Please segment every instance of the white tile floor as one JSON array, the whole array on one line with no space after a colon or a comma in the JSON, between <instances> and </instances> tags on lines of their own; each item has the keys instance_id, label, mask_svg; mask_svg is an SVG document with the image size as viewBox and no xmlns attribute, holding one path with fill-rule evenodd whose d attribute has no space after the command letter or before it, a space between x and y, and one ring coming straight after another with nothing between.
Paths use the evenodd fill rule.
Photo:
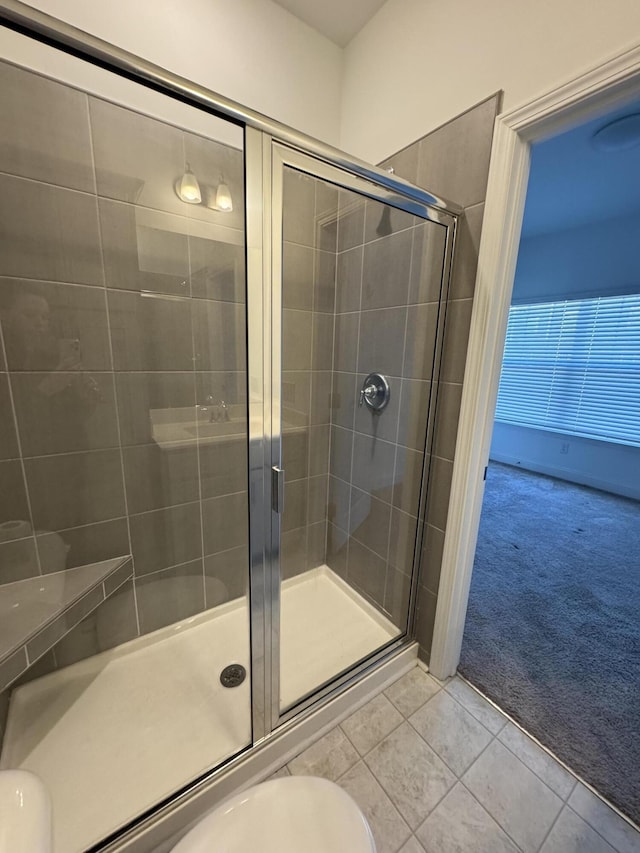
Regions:
<instances>
[{"instance_id":1,"label":"white tile floor","mask_svg":"<svg viewBox=\"0 0 640 853\"><path fill-rule=\"evenodd\" d=\"M379 853L578 853L640 853L640 834L460 678L455 678L443 685L417 666L289 763L276 774L318 775L334 780L352 795L369 819Z\"/></svg>"}]
</instances>

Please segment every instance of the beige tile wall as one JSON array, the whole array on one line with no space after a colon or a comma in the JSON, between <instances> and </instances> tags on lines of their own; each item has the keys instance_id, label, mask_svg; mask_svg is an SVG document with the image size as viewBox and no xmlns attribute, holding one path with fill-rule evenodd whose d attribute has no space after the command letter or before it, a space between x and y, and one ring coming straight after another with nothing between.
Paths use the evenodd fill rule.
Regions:
<instances>
[{"instance_id":1,"label":"beige tile wall","mask_svg":"<svg viewBox=\"0 0 640 853\"><path fill-rule=\"evenodd\" d=\"M445 337L438 394L433 456L421 568L418 607L418 637L421 657L428 662L430 654L450 491L471 314L494 122L499 111L501 97L499 92L386 160L381 166L394 168L394 173L465 207L460 223L447 311ZM424 322L418 317L417 328L425 328Z\"/></svg>"},{"instance_id":2,"label":"beige tile wall","mask_svg":"<svg viewBox=\"0 0 640 853\"><path fill-rule=\"evenodd\" d=\"M319 180L287 168L284 175L283 202L283 351L282 357L283 463L286 472L285 507L282 522L281 568L283 580L325 563L330 422L330 403L335 289L337 190Z\"/></svg>"},{"instance_id":3,"label":"beige tile wall","mask_svg":"<svg viewBox=\"0 0 640 853\"><path fill-rule=\"evenodd\" d=\"M65 638L38 668L39 674L153 630L244 593L247 581L247 511L246 378L243 153L6 64L0 64L3 117L0 133L0 526L0 584L132 552L135 578ZM232 214L181 202L173 188L188 161L206 189L223 175L235 200ZM227 401L242 424L236 440L220 444L206 438L209 415L196 407L209 399ZM162 424L178 417L192 433L162 432ZM5 526L12 521L23 522L17 536Z\"/></svg>"},{"instance_id":4,"label":"beige tile wall","mask_svg":"<svg viewBox=\"0 0 640 853\"><path fill-rule=\"evenodd\" d=\"M82 624L58 648L61 665L243 593L246 582L246 437L225 447L198 440L168 449L156 440L149 412L171 408L193 411L209 397L239 405L245 402L243 195L241 153L4 64L0 69L8 119L1 130L0 274L0 521L26 521L31 532L0 542L0 582L132 552L136 575L103 613ZM288 480L283 542L283 572L286 577L330 559L330 564L399 624L404 619L419 480L436 316L438 228L394 210L385 224L382 205L341 196L324 183L290 173L285 183L283 403L295 413L283 441ZM388 160L399 175L465 205L449 302L419 604L419 637L423 655L428 656L436 601L492 131L499 98L494 96ZM180 202L172 188L187 160L199 175L224 175L236 202L231 216ZM392 377L392 403L380 417L356 406L359 383L371 369ZM226 237L212 241L205 226L214 224Z\"/></svg>"},{"instance_id":5,"label":"beige tile wall","mask_svg":"<svg viewBox=\"0 0 640 853\"><path fill-rule=\"evenodd\" d=\"M444 227L373 201L365 201L351 193L343 192L339 211L331 449L329 487L328 564L404 631L406 626L426 434L426 420L430 397L446 231ZM375 371L387 376L391 394L388 406L378 414L359 404L359 390L367 374Z\"/></svg>"}]
</instances>

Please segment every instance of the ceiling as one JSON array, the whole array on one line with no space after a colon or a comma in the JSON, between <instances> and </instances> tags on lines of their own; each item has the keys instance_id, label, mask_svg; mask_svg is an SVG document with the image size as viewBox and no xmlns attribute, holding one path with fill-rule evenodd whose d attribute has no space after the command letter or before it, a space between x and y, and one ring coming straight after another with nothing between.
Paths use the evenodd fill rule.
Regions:
<instances>
[{"instance_id":1,"label":"ceiling","mask_svg":"<svg viewBox=\"0 0 640 853\"><path fill-rule=\"evenodd\" d=\"M275 0L278 4L286 9L341 47L346 46L349 42L378 11L386 0L318 0Z\"/></svg>"},{"instance_id":2,"label":"ceiling","mask_svg":"<svg viewBox=\"0 0 640 853\"><path fill-rule=\"evenodd\" d=\"M614 119L640 112L640 99L632 103L545 141L532 146L531 168L522 233L523 238L632 214L640 214L640 144L628 150L612 151L599 150L591 143L594 133Z\"/></svg>"},{"instance_id":3,"label":"ceiling","mask_svg":"<svg viewBox=\"0 0 640 853\"><path fill-rule=\"evenodd\" d=\"M531 167L522 232L523 238L581 226L593 222L640 213L640 147L615 152L599 150L592 145L592 137L603 125L623 116L640 112L640 99L634 102L547 140L532 146ZM276 0L274 1L341 47L346 46L384 4L385 0Z\"/></svg>"}]
</instances>

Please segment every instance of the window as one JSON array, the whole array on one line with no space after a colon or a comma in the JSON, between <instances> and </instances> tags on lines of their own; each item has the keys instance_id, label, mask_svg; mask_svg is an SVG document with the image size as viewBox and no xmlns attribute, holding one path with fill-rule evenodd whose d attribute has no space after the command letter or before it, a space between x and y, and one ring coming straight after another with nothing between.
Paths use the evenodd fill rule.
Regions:
<instances>
[{"instance_id":1,"label":"window","mask_svg":"<svg viewBox=\"0 0 640 853\"><path fill-rule=\"evenodd\" d=\"M504 357L495 418L503 422L542 428L640 446L640 295L633 295L515 306L510 309Z\"/></svg>"}]
</instances>

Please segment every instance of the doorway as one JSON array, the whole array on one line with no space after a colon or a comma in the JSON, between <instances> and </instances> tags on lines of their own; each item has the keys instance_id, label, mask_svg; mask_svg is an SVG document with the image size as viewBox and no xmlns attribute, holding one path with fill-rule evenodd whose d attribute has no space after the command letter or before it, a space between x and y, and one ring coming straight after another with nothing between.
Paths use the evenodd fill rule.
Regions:
<instances>
[{"instance_id":1,"label":"doorway","mask_svg":"<svg viewBox=\"0 0 640 853\"><path fill-rule=\"evenodd\" d=\"M485 223L477 284L480 306L474 317L463 399L462 423L458 440L465 449L454 474L450 511L454 519L454 531L445 546L443 584L441 588L431 664L434 671L443 676L454 670L458 663L483 490L483 477L489 454L503 345L507 323L529 167L530 141L541 141L590 117L600 116L614 108L631 103L637 95L638 50L618 57L610 63L498 120L495 138Z\"/></svg>"},{"instance_id":2,"label":"doorway","mask_svg":"<svg viewBox=\"0 0 640 853\"><path fill-rule=\"evenodd\" d=\"M639 560L640 496L636 473L640 466L640 295L640 254L631 235L640 225L640 207L627 178L640 168L640 145L602 150L599 141L604 128L618 129L640 110L637 101L532 147L531 169L512 298L460 667L460 672L573 769L637 821L639 755L634 751L638 738L640 694L639 648L640 568Z\"/></svg>"}]
</instances>

